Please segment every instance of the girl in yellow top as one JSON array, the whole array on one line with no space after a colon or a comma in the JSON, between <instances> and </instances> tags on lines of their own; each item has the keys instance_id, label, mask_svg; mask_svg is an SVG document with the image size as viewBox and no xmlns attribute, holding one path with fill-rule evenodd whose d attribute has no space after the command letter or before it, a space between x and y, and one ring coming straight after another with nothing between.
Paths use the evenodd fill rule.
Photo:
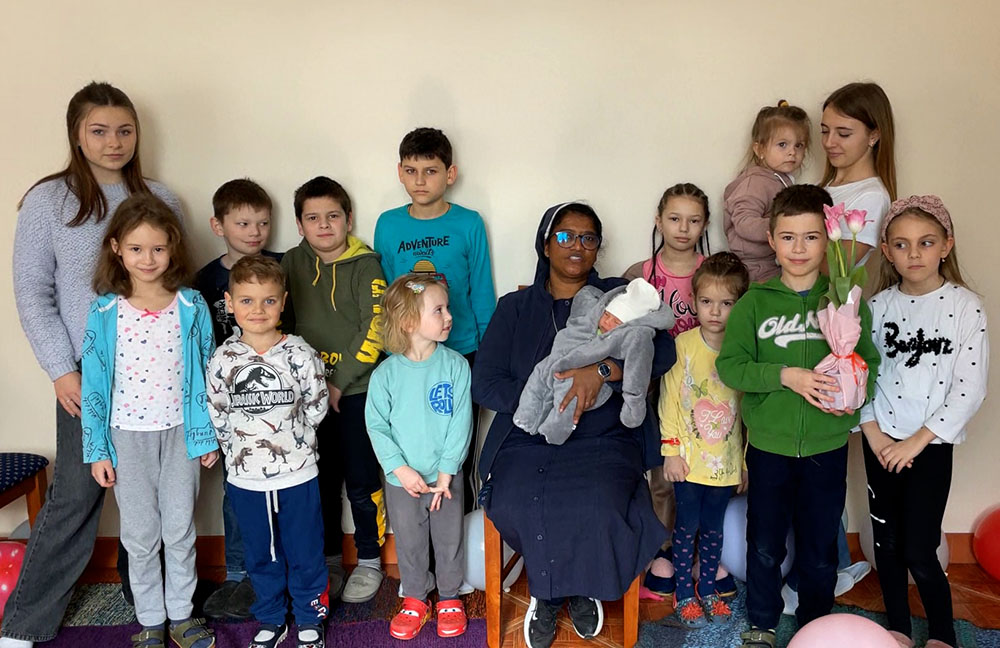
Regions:
<instances>
[{"instance_id":1,"label":"girl in yellow top","mask_svg":"<svg viewBox=\"0 0 1000 648\"><path fill-rule=\"evenodd\" d=\"M748 270L735 254L723 251L705 260L692 279L695 313L700 325L676 337L677 362L663 380L659 402L664 478L674 483L676 499L676 517L673 535L673 563L676 577L675 610L676 620L690 628L702 627L709 623L727 623L731 616L731 609L716 593L716 577L723 541L723 524L726 507L735 487L741 483L743 467L743 446L737 393L723 384L716 371L715 361L721 347L730 310L749 285ZM692 572L697 538L700 564L696 598Z\"/></svg>"}]
</instances>

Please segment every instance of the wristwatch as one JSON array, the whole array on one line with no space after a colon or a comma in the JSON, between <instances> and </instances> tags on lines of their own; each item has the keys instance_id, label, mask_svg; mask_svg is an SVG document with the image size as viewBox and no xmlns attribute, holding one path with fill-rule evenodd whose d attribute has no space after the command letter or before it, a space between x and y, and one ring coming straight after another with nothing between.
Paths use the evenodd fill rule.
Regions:
<instances>
[{"instance_id":1,"label":"wristwatch","mask_svg":"<svg viewBox=\"0 0 1000 648\"><path fill-rule=\"evenodd\" d=\"M602 361L597 366L597 371L600 376L602 380L607 381L611 374L611 367L607 363Z\"/></svg>"}]
</instances>

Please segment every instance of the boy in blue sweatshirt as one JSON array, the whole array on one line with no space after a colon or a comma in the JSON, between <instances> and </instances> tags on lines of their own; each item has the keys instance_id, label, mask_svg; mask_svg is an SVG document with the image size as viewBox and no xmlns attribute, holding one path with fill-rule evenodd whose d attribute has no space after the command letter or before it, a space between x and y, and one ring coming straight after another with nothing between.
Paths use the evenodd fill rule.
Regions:
<instances>
[{"instance_id":1,"label":"boy in blue sweatshirt","mask_svg":"<svg viewBox=\"0 0 1000 648\"><path fill-rule=\"evenodd\" d=\"M399 148L398 176L412 202L408 204L382 213L377 222L374 235L374 249L379 254L387 283L406 273L429 273L448 286L451 312L454 318L453 329L445 345L465 356L472 367L478 346L495 309L496 295L492 276L490 254L484 224L479 213L446 200L447 189L456 182L458 170L453 163L452 145L442 131L434 128L417 128L404 137ZM466 513L474 504L474 453L470 453L463 466ZM473 409L473 426L478 420L478 408Z\"/></svg>"}]
</instances>

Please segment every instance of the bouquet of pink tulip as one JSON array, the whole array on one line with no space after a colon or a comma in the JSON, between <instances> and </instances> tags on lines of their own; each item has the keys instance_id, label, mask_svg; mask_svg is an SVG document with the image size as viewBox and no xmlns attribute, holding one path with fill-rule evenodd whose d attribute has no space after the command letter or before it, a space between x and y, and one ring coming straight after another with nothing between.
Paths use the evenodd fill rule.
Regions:
<instances>
[{"instance_id":1,"label":"bouquet of pink tulip","mask_svg":"<svg viewBox=\"0 0 1000 648\"><path fill-rule=\"evenodd\" d=\"M859 312L863 284L868 280L864 265L856 265L856 250L857 235L869 221L865 220L866 210L846 210L843 202L833 207L824 207L826 227L829 239L827 257L829 266L830 288L824 298L825 304L817 314L821 330L831 349L830 353L815 367L815 371L835 378L841 391L830 394L835 400L826 403L827 408L833 410L857 410L865 403L868 374L868 364L854 351L862 333ZM850 263L845 263L844 252L840 242L843 235L839 224L842 216L852 237Z\"/></svg>"}]
</instances>

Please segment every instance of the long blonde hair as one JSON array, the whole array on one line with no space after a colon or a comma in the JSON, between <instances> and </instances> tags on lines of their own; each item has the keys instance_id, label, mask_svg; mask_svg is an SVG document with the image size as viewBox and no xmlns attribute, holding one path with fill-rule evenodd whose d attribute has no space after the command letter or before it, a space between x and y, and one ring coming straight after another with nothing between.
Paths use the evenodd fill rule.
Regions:
<instances>
[{"instance_id":1,"label":"long blonde hair","mask_svg":"<svg viewBox=\"0 0 1000 648\"><path fill-rule=\"evenodd\" d=\"M425 290L430 285L440 286L447 294L448 289L447 284L438 275L426 273L410 273L398 277L385 292L382 299L379 326L384 346L390 353L401 354L409 350L411 343L411 333L419 325Z\"/></svg>"},{"instance_id":2,"label":"long blonde hair","mask_svg":"<svg viewBox=\"0 0 1000 648\"><path fill-rule=\"evenodd\" d=\"M961 273L957 253L957 243L939 265L939 274L948 282L968 288L968 286ZM878 276L875 287L875 294L900 283L902 278L886 255L882 252L880 262ZM911 207L902 212L888 224L881 244L889 240L889 232L900 216L912 215L933 223L939 228L942 236L948 238L948 232L939 220L928 212L916 207Z\"/></svg>"}]
</instances>

